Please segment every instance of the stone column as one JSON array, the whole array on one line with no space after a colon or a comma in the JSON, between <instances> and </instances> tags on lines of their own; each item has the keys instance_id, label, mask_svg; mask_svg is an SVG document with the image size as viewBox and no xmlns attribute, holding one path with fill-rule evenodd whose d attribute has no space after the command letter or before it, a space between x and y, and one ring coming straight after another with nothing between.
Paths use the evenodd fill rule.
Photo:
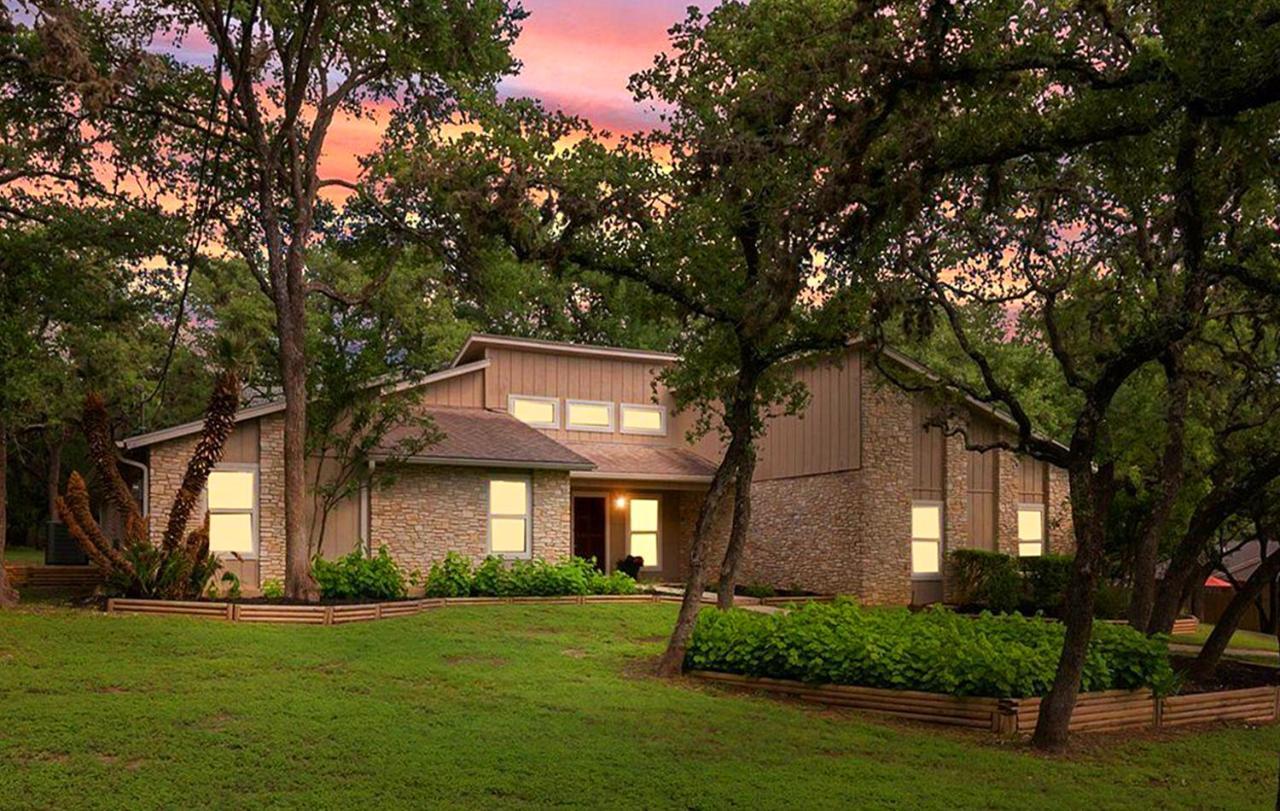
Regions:
<instances>
[{"instance_id":1,"label":"stone column","mask_svg":"<svg viewBox=\"0 0 1280 811\"><path fill-rule=\"evenodd\" d=\"M1017 455L1005 450L999 450L997 465L997 521L996 544L997 551L1014 556L1018 555L1017 511L1020 498L1020 480L1019 463Z\"/></svg>"}]
</instances>

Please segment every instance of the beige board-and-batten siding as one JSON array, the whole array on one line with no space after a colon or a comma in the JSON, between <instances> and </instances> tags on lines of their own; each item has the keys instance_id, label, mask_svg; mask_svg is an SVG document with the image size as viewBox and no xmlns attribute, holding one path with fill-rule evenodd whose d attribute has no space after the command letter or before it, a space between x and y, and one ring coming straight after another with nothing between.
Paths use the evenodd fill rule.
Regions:
<instances>
[{"instance_id":1,"label":"beige board-and-batten siding","mask_svg":"<svg viewBox=\"0 0 1280 811\"><path fill-rule=\"evenodd\" d=\"M1011 698L959 697L934 693L836 685L814 685L800 682L707 671L692 671L690 677L730 687L784 695L811 702L849 708L928 723L983 729L1002 734L1028 735L1035 729L1041 698ZM1280 687L1271 686L1157 698L1148 690L1127 691L1121 690L1079 694L1069 726L1071 732L1104 732L1232 721L1267 723L1277 721Z\"/></svg>"}]
</instances>

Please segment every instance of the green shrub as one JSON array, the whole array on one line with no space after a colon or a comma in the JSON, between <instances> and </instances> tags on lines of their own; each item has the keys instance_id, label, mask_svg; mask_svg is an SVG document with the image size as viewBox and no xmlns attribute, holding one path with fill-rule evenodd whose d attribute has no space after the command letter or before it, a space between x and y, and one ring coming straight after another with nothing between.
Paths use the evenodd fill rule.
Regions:
<instances>
[{"instance_id":1,"label":"green shrub","mask_svg":"<svg viewBox=\"0 0 1280 811\"><path fill-rule=\"evenodd\" d=\"M594 570L588 581L588 589L590 594L601 595L629 595L637 592L637 585L636 580L624 572L618 570L607 575Z\"/></svg>"},{"instance_id":2,"label":"green shrub","mask_svg":"<svg viewBox=\"0 0 1280 811\"><path fill-rule=\"evenodd\" d=\"M456 552L449 552L443 560L432 565L425 582L425 594L430 597L465 597L471 595L472 567L469 560Z\"/></svg>"},{"instance_id":3,"label":"green shrub","mask_svg":"<svg viewBox=\"0 0 1280 811\"><path fill-rule=\"evenodd\" d=\"M468 561L455 553L450 553L444 561L433 566L427 580L426 592L428 596L443 597L478 596L501 597L540 596L568 596L592 594L633 594L636 590L635 580L620 571L606 576L596 569L593 561L575 557L554 564L538 559L507 562L496 556L488 556L473 572Z\"/></svg>"},{"instance_id":4,"label":"green shrub","mask_svg":"<svg viewBox=\"0 0 1280 811\"><path fill-rule=\"evenodd\" d=\"M1124 619L1127 615L1132 594L1130 589L1105 580L1099 583L1095 597L1094 610L1094 617L1101 619Z\"/></svg>"},{"instance_id":5,"label":"green shrub","mask_svg":"<svg viewBox=\"0 0 1280 811\"><path fill-rule=\"evenodd\" d=\"M406 596L405 576L389 555L385 547L381 547L376 555L367 557L358 549L332 562L318 557L313 562L313 573L324 599L394 599Z\"/></svg>"},{"instance_id":6,"label":"green shrub","mask_svg":"<svg viewBox=\"0 0 1280 811\"><path fill-rule=\"evenodd\" d=\"M222 565L216 554L204 552L191 561L184 555L169 554L159 546L144 540L124 544L118 551L129 564L131 571L114 568L104 578L104 590L107 595L136 598L154 598L171 599L189 594L201 595L217 589L213 579Z\"/></svg>"},{"instance_id":7,"label":"green shrub","mask_svg":"<svg viewBox=\"0 0 1280 811\"><path fill-rule=\"evenodd\" d=\"M755 598L766 598L775 597L777 593L775 589L771 586L760 584L748 584L741 588L743 595Z\"/></svg>"},{"instance_id":8,"label":"green shrub","mask_svg":"<svg viewBox=\"0 0 1280 811\"><path fill-rule=\"evenodd\" d=\"M1027 598L1034 610L1041 610L1050 615L1059 616L1064 603L1067 585L1070 579L1073 561L1073 557L1068 555L1042 555L1044 556L1020 558L1019 563L1025 585L1024 590Z\"/></svg>"},{"instance_id":9,"label":"green shrub","mask_svg":"<svg viewBox=\"0 0 1280 811\"><path fill-rule=\"evenodd\" d=\"M1014 615L968 617L940 608L913 613L905 609L863 609L845 599L829 603L810 603L787 613L767 615L741 610L701 612L685 659L686 668L822 683L924 691L963 696L1022 697L1045 695L1052 683L1065 631L1060 623ZM1158 691L1168 691L1173 679L1165 638L1149 638L1125 626L1096 625L1082 676L1083 691L1150 687Z\"/></svg>"},{"instance_id":10,"label":"green shrub","mask_svg":"<svg viewBox=\"0 0 1280 811\"><path fill-rule=\"evenodd\" d=\"M283 584L280 580L273 579L269 579L262 582L261 591L263 597L269 599L280 599L284 597L285 592Z\"/></svg>"},{"instance_id":11,"label":"green shrub","mask_svg":"<svg viewBox=\"0 0 1280 811\"><path fill-rule=\"evenodd\" d=\"M1010 612L1017 609L1021 601L1022 584L1016 560L1008 555L991 551L972 549L957 549L950 553L951 569L959 592L958 601L965 605L974 605L998 612Z\"/></svg>"}]
</instances>

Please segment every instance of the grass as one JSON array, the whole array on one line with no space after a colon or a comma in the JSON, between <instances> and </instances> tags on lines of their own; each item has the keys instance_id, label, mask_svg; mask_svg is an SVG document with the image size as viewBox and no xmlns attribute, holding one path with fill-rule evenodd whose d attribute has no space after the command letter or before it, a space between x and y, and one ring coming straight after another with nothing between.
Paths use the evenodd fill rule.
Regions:
<instances>
[{"instance_id":1,"label":"grass","mask_svg":"<svg viewBox=\"0 0 1280 811\"><path fill-rule=\"evenodd\" d=\"M33 547L15 546L6 546L3 556L3 562L13 564L44 564L44 551Z\"/></svg>"},{"instance_id":2,"label":"grass","mask_svg":"<svg viewBox=\"0 0 1280 811\"><path fill-rule=\"evenodd\" d=\"M1241 649L1264 651L1278 651L1277 640L1275 636L1247 630L1237 630L1232 637L1229 647ZM1209 624L1201 623L1194 634L1176 635L1170 638L1172 642L1188 644L1202 645L1213 630L1214 626Z\"/></svg>"},{"instance_id":3,"label":"grass","mask_svg":"<svg viewBox=\"0 0 1280 811\"><path fill-rule=\"evenodd\" d=\"M458 607L397 620L330 628L229 624L195 619L121 616L39 605L7 613L0 624L0 789L5 808L560 807L674 808L1025 808L1258 807L1273 803L1280 728L1228 728L1082 740L1068 756L1048 758L985 734L954 732L651 678L646 675L674 618L674 605Z\"/></svg>"}]
</instances>

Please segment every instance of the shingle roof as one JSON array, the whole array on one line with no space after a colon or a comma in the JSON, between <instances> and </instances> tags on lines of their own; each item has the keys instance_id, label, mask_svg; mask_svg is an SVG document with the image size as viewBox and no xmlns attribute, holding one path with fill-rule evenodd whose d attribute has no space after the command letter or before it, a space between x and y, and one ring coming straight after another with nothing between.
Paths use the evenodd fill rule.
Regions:
<instances>
[{"instance_id":1,"label":"shingle roof","mask_svg":"<svg viewBox=\"0 0 1280 811\"><path fill-rule=\"evenodd\" d=\"M406 461L439 464L484 464L496 466L553 468L571 470L589 470L593 466L590 461L561 444L503 412L477 408L462 408L430 406L422 410L432 418L444 437L441 441L427 447ZM373 454L374 459L397 455L396 447L414 428L404 426L389 431Z\"/></svg>"},{"instance_id":2,"label":"shingle roof","mask_svg":"<svg viewBox=\"0 0 1280 811\"><path fill-rule=\"evenodd\" d=\"M690 450L677 447L657 447L644 445L603 442L582 442L568 441L563 444L577 454L589 460L596 466L589 475L595 477L637 478L679 480L709 480L716 470L716 465Z\"/></svg>"}]
</instances>

